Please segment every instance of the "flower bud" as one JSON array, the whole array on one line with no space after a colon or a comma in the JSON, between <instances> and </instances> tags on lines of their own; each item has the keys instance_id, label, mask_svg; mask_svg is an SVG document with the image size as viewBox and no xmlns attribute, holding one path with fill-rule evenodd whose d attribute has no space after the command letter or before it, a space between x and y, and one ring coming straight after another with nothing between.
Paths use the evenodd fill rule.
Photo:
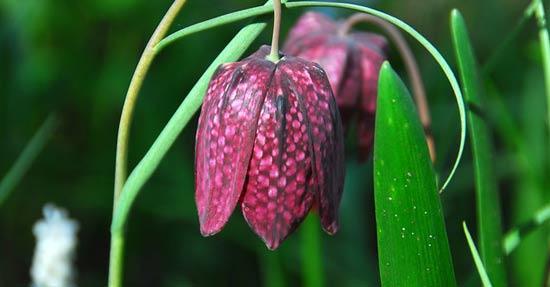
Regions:
<instances>
[{"instance_id":1,"label":"flower bud","mask_svg":"<svg viewBox=\"0 0 550 287\"><path fill-rule=\"evenodd\" d=\"M367 157L372 148L375 112L379 69L386 58L387 42L384 37L372 33L360 32L349 32L345 23L338 23L319 13L309 12L302 16L291 30L283 50L288 54L320 64L326 71L339 108L342 114L345 128L354 114L358 112L358 141L361 158Z\"/></svg>"}]
</instances>

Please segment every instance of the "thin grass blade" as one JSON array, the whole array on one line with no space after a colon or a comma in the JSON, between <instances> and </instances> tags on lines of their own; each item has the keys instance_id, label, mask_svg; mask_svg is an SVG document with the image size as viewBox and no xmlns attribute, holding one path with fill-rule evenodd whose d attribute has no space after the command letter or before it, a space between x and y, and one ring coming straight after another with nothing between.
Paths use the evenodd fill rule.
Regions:
<instances>
[{"instance_id":1,"label":"thin grass blade","mask_svg":"<svg viewBox=\"0 0 550 287\"><path fill-rule=\"evenodd\" d=\"M483 263L472 238L465 222L463 222L463 227L466 238L475 263L477 269L483 284L483 286L487 287L491 287L494 285L492 285Z\"/></svg>"},{"instance_id":2,"label":"thin grass blade","mask_svg":"<svg viewBox=\"0 0 550 287\"><path fill-rule=\"evenodd\" d=\"M478 67L465 22L462 16L458 10L454 10L451 14L451 30L455 52L463 87L465 100L468 106L467 112L470 138L472 147L476 192L476 204L478 235L478 243L480 247L481 257L491 280L497 286L507 286L502 243L502 229L499 194L493 163L493 149L489 129L483 114L486 108L484 103L483 90L479 76Z\"/></svg>"},{"instance_id":3,"label":"thin grass blade","mask_svg":"<svg viewBox=\"0 0 550 287\"><path fill-rule=\"evenodd\" d=\"M386 62L381 69L379 83L375 135L374 160L375 195L375 207L377 227L380 275L383 286L456 286L455 278L442 210L436 183L436 178L420 121L409 93L402 82Z\"/></svg>"},{"instance_id":4,"label":"thin grass blade","mask_svg":"<svg viewBox=\"0 0 550 287\"><path fill-rule=\"evenodd\" d=\"M40 153L53 133L55 129L57 121L54 115L50 115L43 123L28 143L20 155L9 170L0 183L0 207L21 180L32 165L34 161Z\"/></svg>"}]
</instances>

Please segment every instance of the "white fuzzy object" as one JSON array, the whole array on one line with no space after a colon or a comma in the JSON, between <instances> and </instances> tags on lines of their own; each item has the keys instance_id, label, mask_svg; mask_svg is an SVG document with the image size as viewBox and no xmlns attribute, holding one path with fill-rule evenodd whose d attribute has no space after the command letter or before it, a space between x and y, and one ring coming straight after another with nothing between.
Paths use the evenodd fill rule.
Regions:
<instances>
[{"instance_id":1,"label":"white fuzzy object","mask_svg":"<svg viewBox=\"0 0 550 287\"><path fill-rule=\"evenodd\" d=\"M75 272L73 265L74 255L77 242L76 234L78 230L78 223L68 217L66 211L51 204L46 204L43 209L44 218L34 224L33 231L37 241L31 270L32 284L33 287L74 287Z\"/></svg>"}]
</instances>

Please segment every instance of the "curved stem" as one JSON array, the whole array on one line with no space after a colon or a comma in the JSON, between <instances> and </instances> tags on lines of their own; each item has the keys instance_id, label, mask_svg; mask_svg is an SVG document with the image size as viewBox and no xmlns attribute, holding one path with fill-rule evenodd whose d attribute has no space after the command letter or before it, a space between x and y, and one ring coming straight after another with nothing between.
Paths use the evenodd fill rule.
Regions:
<instances>
[{"instance_id":1,"label":"curved stem","mask_svg":"<svg viewBox=\"0 0 550 287\"><path fill-rule=\"evenodd\" d=\"M280 30L282 9L281 8L281 1L279 0L274 0L273 2L274 20L273 33L272 38L271 51L268 57L268 59L274 62L280 61L279 60L279 44Z\"/></svg>"},{"instance_id":2,"label":"curved stem","mask_svg":"<svg viewBox=\"0 0 550 287\"><path fill-rule=\"evenodd\" d=\"M154 47L162 40L171 24L182 7L186 2L186 0L175 0L159 24L148 42L138 63L130 83L125 99L119 124L117 139L116 166L115 169L114 206L115 206L125 181L127 173L127 165L128 145L129 135L133 114L138 96L145 77L156 54Z\"/></svg>"},{"instance_id":3,"label":"curved stem","mask_svg":"<svg viewBox=\"0 0 550 287\"><path fill-rule=\"evenodd\" d=\"M376 25L384 31L395 44L405 64L406 69L410 79L414 97L418 110L421 122L424 128L426 135L426 139L429 147L430 155L433 161L435 161L436 154L434 141L431 132L431 118L429 108L426 97L425 89L418 66L417 62L406 40L396 27L388 22L378 17L372 15L361 13L356 13L340 26L339 34L344 35L348 33L355 24L362 23L366 23Z\"/></svg>"},{"instance_id":4,"label":"curved stem","mask_svg":"<svg viewBox=\"0 0 550 287\"><path fill-rule=\"evenodd\" d=\"M455 161L449 174L440 189L440 194L447 187L456 172L463 154L466 138L466 116L463 95L457 80L452 70L447 62L438 50L424 37L409 25L395 17L374 9L354 4L329 2L311 1L297 1L285 3L285 7L292 8L317 6L322 7L331 7L348 9L370 14L381 18L397 26L404 31L412 36L429 52L439 65L449 82L454 93L460 118L460 142Z\"/></svg>"},{"instance_id":5,"label":"curved stem","mask_svg":"<svg viewBox=\"0 0 550 287\"><path fill-rule=\"evenodd\" d=\"M117 139L115 173L114 195L113 204L113 217L115 215L119 197L122 191L127 175L127 163L129 134L134 110L139 93L146 75L156 54L154 47L162 40L170 26L181 9L187 0L175 0L162 19L148 42L135 70L130 83L125 99L119 124ZM111 243L109 273L109 287L115 287L122 286L122 277L124 250L124 236L122 230L117 233L111 235Z\"/></svg>"}]
</instances>

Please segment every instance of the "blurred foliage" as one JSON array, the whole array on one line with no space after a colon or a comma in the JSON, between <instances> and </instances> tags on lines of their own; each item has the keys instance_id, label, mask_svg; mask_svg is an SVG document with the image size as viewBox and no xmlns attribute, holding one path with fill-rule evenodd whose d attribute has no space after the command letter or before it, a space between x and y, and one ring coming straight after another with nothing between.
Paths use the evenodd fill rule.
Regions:
<instances>
[{"instance_id":1,"label":"blurred foliage","mask_svg":"<svg viewBox=\"0 0 550 287\"><path fill-rule=\"evenodd\" d=\"M5 173L46 116L54 110L59 115L60 125L47 147L21 183L0 209L0 286L27 286L34 243L31 229L45 203L52 202L65 207L80 223L77 263L79 286L102 286L106 284L117 125L126 89L143 47L171 1L121 0L117 1L99 0L65 1L57 0L0 0L0 135L0 175ZM248 228L238 211L220 235L205 239L200 236L194 202L193 173L194 123L181 136L138 199L129 224L125 275L127 286L263 286L267 250ZM530 169L525 171L518 163L515 151L499 136L495 136L497 172L503 205L505 230L527 218L548 200L548 137L545 126L544 88L535 23L531 21L507 49L489 77L519 127L521 139L528 146ZM190 37L166 49L155 61L143 87L137 107L130 143L130 167L138 161L197 79L243 23L236 23ZM378 286L378 278L373 200L372 161L361 165L349 159L341 219L341 231L334 237L322 235L326 286ZM529 3L515 0L439 0L411 1L382 0L354 2L371 5L403 19L429 38L453 64L448 22L451 8L460 8L472 33L472 43L482 65L512 29ZM461 226L462 219L475 231L474 185L471 158L467 156L457 176L442 197L447 228L458 284L476 283L475 272ZM423 72L433 117L433 130L438 149L436 171L441 175L447 174L458 143L458 116L450 88L435 62L417 45L412 45ZM174 24L173 30L225 13L261 4L265 1L198 1L190 0ZM279 250L286 283L292 286L302 285L298 234L289 238ZM516 255L515 262L546 261L548 237L543 230L533 236ZM524 278L541 281L541 271L517 263L508 265L513 286L538 286ZM302 11L290 11L284 15L282 31L287 31ZM402 73L401 62L392 51L392 66ZM348 15L340 10L320 9L336 17ZM251 49L270 40L267 31Z\"/></svg>"}]
</instances>

